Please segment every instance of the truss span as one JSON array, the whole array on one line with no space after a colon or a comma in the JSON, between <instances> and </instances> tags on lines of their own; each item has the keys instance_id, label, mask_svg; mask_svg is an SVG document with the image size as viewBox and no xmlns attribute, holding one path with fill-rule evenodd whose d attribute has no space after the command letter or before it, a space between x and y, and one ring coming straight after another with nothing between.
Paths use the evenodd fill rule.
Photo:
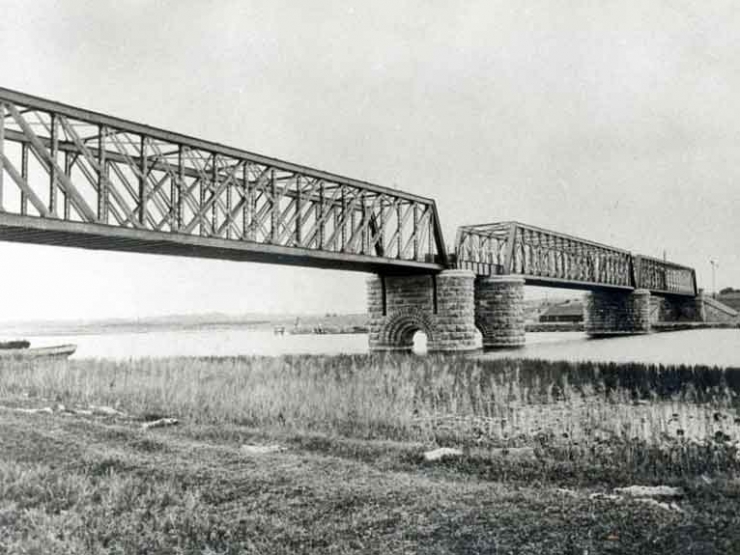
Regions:
<instances>
[{"instance_id":1,"label":"truss span","mask_svg":"<svg viewBox=\"0 0 740 555\"><path fill-rule=\"evenodd\" d=\"M623 290L646 289L655 294L668 295L695 296L697 292L694 269L666 261L640 255L635 255L627 251L559 233L515 222L504 222L489 224L459 227L456 244L456 264L458 268L470 269L480 276L503 275L516 275L524 277L527 284L577 289L602 289Z\"/></svg>"},{"instance_id":2,"label":"truss span","mask_svg":"<svg viewBox=\"0 0 740 555\"><path fill-rule=\"evenodd\" d=\"M210 142L0 88L0 239L25 242L254 261L386 273L437 272L448 265L436 207L433 200Z\"/></svg>"}]
</instances>

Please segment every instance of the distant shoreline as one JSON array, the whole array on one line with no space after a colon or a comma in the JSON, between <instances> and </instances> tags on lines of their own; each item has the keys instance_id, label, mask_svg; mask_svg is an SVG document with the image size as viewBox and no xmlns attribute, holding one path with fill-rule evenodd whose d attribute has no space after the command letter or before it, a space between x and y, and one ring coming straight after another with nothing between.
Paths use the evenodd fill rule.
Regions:
<instances>
[{"instance_id":1,"label":"distant shoreline","mask_svg":"<svg viewBox=\"0 0 740 555\"><path fill-rule=\"evenodd\" d=\"M367 328L367 314L294 315L249 315L239 316L217 315L191 315L158 317L126 320L54 321L36 321L0 323L0 336L16 337L29 336L53 336L96 335L130 333L176 332L219 330L257 330L272 331L277 327L282 327L287 334L297 330L313 333L314 329L322 329L326 333L345 333L360 333L355 330L359 327Z\"/></svg>"}]
</instances>

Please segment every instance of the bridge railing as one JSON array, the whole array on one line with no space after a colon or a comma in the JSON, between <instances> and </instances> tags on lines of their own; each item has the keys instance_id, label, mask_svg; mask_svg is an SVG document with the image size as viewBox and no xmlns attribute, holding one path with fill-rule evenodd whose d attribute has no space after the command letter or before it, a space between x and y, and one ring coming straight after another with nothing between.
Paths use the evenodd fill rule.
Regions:
<instances>
[{"instance_id":1,"label":"bridge railing","mask_svg":"<svg viewBox=\"0 0 740 555\"><path fill-rule=\"evenodd\" d=\"M460 227L457 234L455 261L458 268L470 269L479 275L486 276L511 274L524 276L530 284L578 288L601 287L620 289L646 288L656 293L669 294L694 295L696 291L695 275L693 269L669 262L642 256L633 256L630 252L590 241L516 222L503 222Z\"/></svg>"},{"instance_id":2,"label":"bridge railing","mask_svg":"<svg viewBox=\"0 0 740 555\"><path fill-rule=\"evenodd\" d=\"M436 208L433 200L198 139L0 88L0 213L33 218L200 237L305 251L318 251L394 260L448 264Z\"/></svg>"}]
</instances>

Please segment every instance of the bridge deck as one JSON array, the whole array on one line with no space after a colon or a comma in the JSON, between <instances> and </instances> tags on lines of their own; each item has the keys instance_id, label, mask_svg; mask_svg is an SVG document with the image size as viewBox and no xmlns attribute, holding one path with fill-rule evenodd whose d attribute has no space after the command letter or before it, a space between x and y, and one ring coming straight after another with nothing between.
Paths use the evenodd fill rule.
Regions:
<instances>
[{"instance_id":1,"label":"bridge deck","mask_svg":"<svg viewBox=\"0 0 740 555\"><path fill-rule=\"evenodd\" d=\"M0 239L91 248L219 258L385 273L438 272L448 265L436 204L430 199L133 122L0 88Z\"/></svg>"},{"instance_id":2,"label":"bridge deck","mask_svg":"<svg viewBox=\"0 0 740 555\"><path fill-rule=\"evenodd\" d=\"M398 274L435 273L444 268L438 263L403 260L328 251L304 250L275 245L236 241L192 235L172 234L76 222L66 222L57 220L0 213L0 241L83 248L93 250L105 250L265 263L351 271L358 271L388 275Z\"/></svg>"}]
</instances>

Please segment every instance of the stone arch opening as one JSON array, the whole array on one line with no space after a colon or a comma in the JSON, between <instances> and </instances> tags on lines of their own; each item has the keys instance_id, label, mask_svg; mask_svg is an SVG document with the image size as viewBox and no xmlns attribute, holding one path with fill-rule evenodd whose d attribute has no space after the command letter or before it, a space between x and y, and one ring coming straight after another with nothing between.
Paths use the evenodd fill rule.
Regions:
<instances>
[{"instance_id":1,"label":"stone arch opening","mask_svg":"<svg viewBox=\"0 0 740 555\"><path fill-rule=\"evenodd\" d=\"M486 338L490 336L491 331L482 318L476 317L474 322L476 329L480 334L482 338Z\"/></svg>"},{"instance_id":2,"label":"stone arch opening","mask_svg":"<svg viewBox=\"0 0 740 555\"><path fill-rule=\"evenodd\" d=\"M417 332L421 332L425 334L427 339L427 345L431 345L434 341L434 333L433 324L427 316L420 312L413 312L397 313L388 319L381 332L382 342L385 347L394 350L412 350L414 345L414 337Z\"/></svg>"}]
</instances>

